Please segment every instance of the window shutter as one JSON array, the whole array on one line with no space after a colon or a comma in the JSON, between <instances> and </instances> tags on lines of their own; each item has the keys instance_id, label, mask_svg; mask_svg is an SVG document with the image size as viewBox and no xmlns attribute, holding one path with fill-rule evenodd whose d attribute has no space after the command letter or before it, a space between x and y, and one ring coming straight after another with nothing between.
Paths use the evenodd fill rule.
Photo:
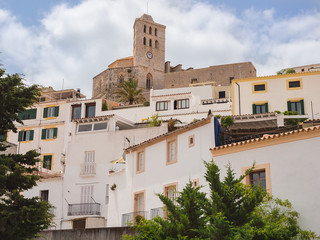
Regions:
<instances>
[{"instance_id":1,"label":"window shutter","mask_svg":"<svg viewBox=\"0 0 320 240\"><path fill-rule=\"evenodd\" d=\"M42 134L41 139L46 139L46 129L42 129Z\"/></svg>"},{"instance_id":2,"label":"window shutter","mask_svg":"<svg viewBox=\"0 0 320 240\"><path fill-rule=\"evenodd\" d=\"M54 128L53 131L53 138L57 138L57 128Z\"/></svg>"},{"instance_id":3,"label":"window shutter","mask_svg":"<svg viewBox=\"0 0 320 240\"><path fill-rule=\"evenodd\" d=\"M54 115L56 118L59 114L59 106L58 106L56 107L55 108L55 115Z\"/></svg>"},{"instance_id":4,"label":"window shutter","mask_svg":"<svg viewBox=\"0 0 320 240\"><path fill-rule=\"evenodd\" d=\"M31 109L30 111L30 115L31 119L35 119L36 117L37 109Z\"/></svg>"},{"instance_id":5,"label":"window shutter","mask_svg":"<svg viewBox=\"0 0 320 240\"><path fill-rule=\"evenodd\" d=\"M252 106L253 114L256 114L256 104L253 104Z\"/></svg>"},{"instance_id":6,"label":"window shutter","mask_svg":"<svg viewBox=\"0 0 320 240\"><path fill-rule=\"evenodd\" d=\"M34 137L34 130L31 130L30 133L30 139L28 140L32 141Z\"/></svg>"},{"instance_id":7,"label":"window shutter","mask_svg":"<svg viewBox=\"0 0 320 240\"><path fill-rule=\"evenodd\" d=\"M18 116L21 121L23 118L23 112L19 112L21 113L18 113Z\"/></svg>"},{"instance_id":8,"label":"window shutter","mask_svg":"<svg viewBox=\"0 0 320 240\"><path fill-rule=\"evenodd\" d=\"M49 108L44 108L43 114L43 118L46 118L47 117L48 109Z\"/></svg>"},{"instance_id":9,"label":"window shutter","mask_svg":"<svg viewBox=\"0 0 320 240\"><path fill-rule=\"evenodd\" d=\"M19 142L23 140L22 139L23 131L19 131L18 136L18 140Z\"/></svg>"},{"instance_id":10,"label":"window shutter","mask_svg":"<svg viewBox=\"0 0 320 240\"><path fill-rule=\"evenodd\" d=\"M288 111L291 111L291 103L292 102L288 101L287 102Z\"/></svg>"},{"instance_id":11,"label":"window shutter","mask_svg":"<svg viewBox=\"0 0 320 240\"><path fill-rule=\"evenodd\" d=\"M301 105L301 110L303 116L305 114L304 109L304 100L302 100L300 101Z\"/></svg>"},{"instance_id":12,"label":"window shutter","mask_svg":"<svg viewBox=\"0 0 320 240\"><path fill-rule=\"evenodd\" d=\"M265 103L265 110L267 114L269 112L268 107L268 103Z\"/></svg>"}]
</instances>

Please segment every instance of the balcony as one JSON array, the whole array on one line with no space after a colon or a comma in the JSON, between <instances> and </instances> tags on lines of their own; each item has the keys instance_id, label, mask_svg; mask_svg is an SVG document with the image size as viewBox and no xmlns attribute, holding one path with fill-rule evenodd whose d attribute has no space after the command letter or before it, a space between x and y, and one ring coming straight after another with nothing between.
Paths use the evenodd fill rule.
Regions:
<instances>
[{"instance_id":1,"label":"balcony","mask_svg":"<svg viewBox=\"0 0 320 240\"><path fill-rule=\"evenodd\" d=\"M123 214L122 217L122 226L128 226L129 224L134 222L138 220L138 218L139 218L143 217L141 218L147 219L147 216L148 212L146 211L136 211L138 212L134 212Z\"/></svg>"},{"instance_id":2,"label":"balcony","mask_svg":"<svg viewBox=\"0 0 320 240\"><path fill-rule=\"evenodd\" d=\"M100 204L98 203L81 203L79 204L68 204L68 216L85 215L100 215Z\"/></svg>"},{"instance_id":3,"label":"balcony","mask_svg":"<svg viewBox=\"0 0 320 240\"><path fill-rule=\"evenodd\" d=\"M155 208L150 210L150 218L152 219L156 217L157 216L161 217L162 219L164 216L164 212L163 207L158 207L160 208Z\"/></svg>"},{"instance_id":4,"label":"balcony","mask_svg":"<svg viewBox=\"0 0 320 240\"><path fill-rule=\"evenodd\" d=\"M88 163L86 163L81 166L81 170L80 175L83 176L91 176L96 174L96 163L92 162Z\"/></svg>"}]
</instances>

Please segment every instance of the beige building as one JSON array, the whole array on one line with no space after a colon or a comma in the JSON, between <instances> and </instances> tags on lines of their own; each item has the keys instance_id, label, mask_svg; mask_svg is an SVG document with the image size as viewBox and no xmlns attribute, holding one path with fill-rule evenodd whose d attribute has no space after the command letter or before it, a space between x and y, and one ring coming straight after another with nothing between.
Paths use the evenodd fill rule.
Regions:
<instances>
[{"instance_id":1,"label":"beige building","mask_svg":"<svg viewBox=\"0 0 320 240\"><path fill-rule=\"evenodd\" d=\"M190 68L186 69L182 69L182 64L172 67L169 61L165 62L165 32L166 26L156 23L150 15L145 14L135 20L134 27L133 56L123 58L115 61L109 65L107 69L93 78L92 98L98 98L105 97L111 100L117 100L115 96L115 91L119 83L132 78L137 79L139 88L143 89L143 92L148 100L150 89L176 88L187 87L191 84L195 84L211 82L217 85L227 86L231 84L232 79L247 78L256 76L256 70L251 62L229 64L197 69Z\"/></svg>"}]
</instances>

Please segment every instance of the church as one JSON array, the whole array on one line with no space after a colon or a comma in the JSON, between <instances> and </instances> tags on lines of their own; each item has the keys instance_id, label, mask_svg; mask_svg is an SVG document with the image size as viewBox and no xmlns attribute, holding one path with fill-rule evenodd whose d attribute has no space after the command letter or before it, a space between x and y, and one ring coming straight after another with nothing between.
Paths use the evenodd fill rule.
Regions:
<instances>
[{"instance_id":1,"label":"church","mask_svg":"<svg viewBox=\"0 0 320 240\"><path fill-rule=\"evenodd\" d=\"M144 96L148 99L151 89L175 88L188 87L194 85L214 85L229 86L233 79L256 77L256 70L254 66L251 62L235 63L215 66L211 66L206 68L194 69L193 68L183 69L181 63L176 66L171 66L169 61L165 61L165 34L166 26L155 22L151 15L143 14L140 18L136 18L133 28L134 29L133 50L133 56L131 56L119 59L108 65L108 68L93 78L92 98L104 98L115 101L117 100L114 93L120 83L132 78L138 80L138 88L142 89Z\"/></svg>"}]
</instances>

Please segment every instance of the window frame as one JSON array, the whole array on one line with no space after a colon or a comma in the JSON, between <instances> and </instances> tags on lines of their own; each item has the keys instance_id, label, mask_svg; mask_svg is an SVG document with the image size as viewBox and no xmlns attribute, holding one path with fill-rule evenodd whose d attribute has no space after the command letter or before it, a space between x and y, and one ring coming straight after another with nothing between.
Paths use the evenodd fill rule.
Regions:
<instances>
[{"instance_id":1,"label":"window frame","mask_svg":"<svg viewBox=\"0 0 320 240\"><path fill-rule=\"evenodd\" d=\"M145 190L141 190L141 191L134 192L133 199L133 213L134 211L133 222L137 221L136 220L137 215L138 216L138 208L139 208L138 204L138 197L142 195L143 199L142 210L139 209L139 211L140 212L141 212L145 213L146 209L146 195ZM144 213L142 217L145 217L145 215Z\"/></svg>"},{"instance_id":2,"label":"window frame","mask_svg":"<svg viewBox=\"0 0 320 240\"><path fill-rule=\"evenodd\" d=\"M254 102L252 105L252 114L264 114L269 112L269 106L268 101L265 101L261 102ZM264 106L265 108L265 112L261 113L263 112L257 113L257 107L261 107Z\"/></svg>"},{"instance_id":3,"label":"window frame","mask_svg":"<svg viewBox=\"0 0 320 240\"><path fill-rule=\"evenodd\" d=\"M268 92L268 86L267 81L262 81L264 82L256 82L252 83L252 93L255 94L260 93L264 93ZM259 85L264 85L265 87L265 89L263 90L255 90L255 87Z\"/></svg>"},{"instance_id":4,"label":"window frame","mask_svg":"<svg viewBox=\"0 0 320 240\"><path fill-rule=\"evenodd\" d=\"M43 118L48 120L49 119L54 119L58 117L59 115L59 106L57 105L48 105L50 106L46 106L43 110Z\"/></svg>"},{"instance_id":5,"label":"window frame","mask_svg":"<svg viewBox=\"0 0 320 240\"><path fill-rule=\"evenodd\" d=\"M169 107L170 101L157 101L156 104L156 111L165 111L169 110ZM164 102L164 107L162 110L160 107L162 102L163 104Z\"/></svg>"},{"instance_id":6,"label":"window frame","mask_svg":"<svg viewBox=\"0 0 320 240\"><path fill-rule=\"evenodd\" d=\"M177 99L179 100L174 100L174 110L187 109L191 108L190 107L190 99ZM183 101L184 102L188 103L184 105L186 106L184 107L179 107L179 105L182 106Z\"/></svg>"},{"instance_id":7,"label":"window frame","mask_svg":"<svg viewBox=\"0 0 320 240\"><path fill-rule=\"evenodd\" d=\"M80 104L74 104L76 105L72 105L71 108L71 120L76 119L80 119L81 118L82 110L82 105ZM80 114L79 118L75 118L74 110L77 108L81 109L80 110Z\"/></svg>"},{"instance_id":8,"label":"window frame","mask_svg":"<svg viewBox=\"0 0 320 240\"><path fill-rule=\"evenodd\" d=\"M303 83L302 78L298 78L296 79L287 79L286 82L286 86L287 90L296 90L303 89ZM300 86L298 87L290 87L290 83L293 82L298 82L298 81L300 82Z\"/></svg>"},{"instance_id":9,"label":"window frame","mask_svg":"<svg viewBox=\"0 0 320 240\"><path fill-rule=\"evenodd\" d=\"M295 112L298 112L299 116L300 115L305 115L305 108L304 99L302 98L296 98L292 99L287 99L287 110L290 111L294 111L292 110L292 106L291 104L293 103L298 104L296 103L301 103L301 114L297 111Z\"/></svg>"},{"instance_id":10,"label":"window frame","mask_svg":"<svg viewBox=\"0 0 320 240\"><path fill-rule=\"evenodd\" d=\"M47 141L54 140L57 138L58 130L58 128L56 127L49 127L42 129L41 136L41 140ZM52 138L50 137L48 137L49 131L52 131Z\"/></svg>"},{"instance_id":11,"label":"window frame","mask_svg":"<svg viewBox=\"0 0 320 240\"><path fill-rule=\"evenodd\" d=\"M178 159L178 146L177 137L174 138L168 139L167 138L166 147L166 155L167 153L166 161L166 165L170 165L176 163L177 163ZM175 147L174 152L175 159L174 160L170 160L171 152L171 144L174 143L175 143Z\"/></svg>"},{"instance_id":12,"label":"window frame","mask_svg":"<svg viewBox=\"0 0 320 240\"><path fill-rule=\"evenodd\" d=\"M34 140L34 130L32 129L23 129L18 132L18 142L22 143L26 143L30 142Z\"/></svg>"},{"instance_id":13,"label":"window frame","mask_svg":"<svg viewBox=\"0 0 320 240\"><path fill-rule=\"evenodd\" d=\"M43 154L42 156L42 160L41 165L42 169L46 169L51 171L53 167L53 160L54 154L52 153L48 154ZM50 161L51 159L50 169L49 169L45 167L44 166L45 157L49 157L50 155L51 157Z\"/></svg>"},{"instance_id":14,"label":"window frame","mask_svg":"<svg viewBox=\"0 0 320 240\"><path fill-rule=\"evenodd\" d=\"M253 173L258 172L265 171L266 185L266 191L270 194L272 194L271 182L271 178L270 163L264 163L262 164L257 164L254 166ZM248 175L242 180L242 184L243 183L247 185L250 185L250 175ZM253 166L249 166L245 167L242 167L241 169L242 175L244 175L246 170L251 168Z\"/></svg>"},{"instance_id":15,"label":"window frame","mask_svg":"<svg viewBox=\"0 0 320 240\"><path fill-rule=\"evenodd\" d=\"M145 150L140 150L142 151L138 151L136 155L136 174L137 174L141 173L145 171ZM140 170L140 166L139 168L140 165L140 158L138 157L142 156L142 166Z\"/></svg>"},{"instance_id":16,"label":"window frame","mask_svg":"<svg viewBox=\"0 0 320 240\"><path fill-rule=\"evenodd\" d=\"M18 113L18 117L22 120L27 120L36 119L37 115L37 108L32 108L34 109L28 109L22 112Z\"/></svg>"},{"instance_id":17,"label":"window frame","mask_svg":"<svg viewBox=\"0 0 320 240\"><path fill-rule=\"evenodd\" d=\"M90 103L86 103L85 106L85 118L95 117L96 115L96 102L92 102ZM93 116L90 115L89 117L89 114L90 110L88 110L92 108L93 107L94 108L94 112Z\"/></svg>"},{"instance_id":18,"label":"window frame","mask_svg":"<svg viewBox=\"0 0 320 240\"><path fill-rule=\"evenodd\" d=\"M188 145L190 149L192 147L195 146L195 135L194 134L188 137ZM191 140L192 138L192 142L191 144Z\"/></svg>"}]
</instances>

